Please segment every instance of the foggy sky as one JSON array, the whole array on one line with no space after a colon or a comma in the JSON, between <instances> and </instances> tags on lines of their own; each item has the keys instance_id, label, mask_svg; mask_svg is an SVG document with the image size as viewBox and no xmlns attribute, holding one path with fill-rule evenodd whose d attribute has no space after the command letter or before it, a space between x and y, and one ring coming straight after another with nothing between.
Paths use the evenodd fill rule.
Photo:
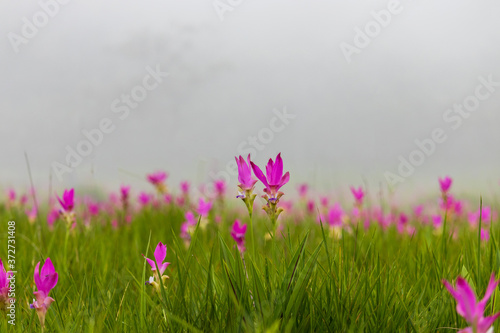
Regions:
<instances>
[{"instance_id":1,"label":"foggy sky","mask_svg":"<svg viewBox=\"0 0 500 333\"><path fill-rule=\"evenodd\" d=\"M26 188L30 184L23 152L28 154L36 186L47 187L53 162L65 163L67 145L73 148L84 138L82 131L97 128L103 118L110 118L114 128L72 172L52 180L54 188L64 188L80 184L116 187L120 184L144 185L143 174L160 169L170 173L169 183L175 187L180 180L189 179L196 183L211 181L237 154L249 152L249 137L257 137L270 126L277 111L285 109L295 117L273 134L272 140L253 149L253 158L260 165L280 151L294 183L307 181L320 189L345 188L368 181L373 188L385 181L384 172L398 173L399 156L406 158L417 148L415 141L429 139L434 129L441 128L447 137L399 187L397 191L437 189L437 176L453 175L457 189L483 192L498 191L500 178L499 129L500 85L454 130L443 117L447 110L475 93L481 77L500 82L500 3L493 1L400 1L398 14L391 14L390 22L348 61L341 50L342 43L355 46L356 28L363 30L368 23L374 21L373 11L387 10L390 1L241 1L220 16L212 1L71 1L60 5L56 14L15 52L11 33L21 36L25 18L29 21L42 10L40 2L22 3L4 0L0 2L0 87L2 94L0 101L0 185ZM158 68L169 73L123 121L113 109L112 102L142 83L149 71Z\"/></svg>"}]
</instances>

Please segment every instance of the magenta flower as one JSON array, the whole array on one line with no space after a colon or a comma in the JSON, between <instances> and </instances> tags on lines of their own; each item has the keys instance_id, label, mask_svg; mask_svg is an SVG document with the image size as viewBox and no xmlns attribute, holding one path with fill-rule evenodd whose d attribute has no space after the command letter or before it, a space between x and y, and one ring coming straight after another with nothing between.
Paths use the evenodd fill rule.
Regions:
<instances>
[{"instance_id":1,"label":"magenta flower","mask_svg":"<svg viewBox=\"0 0 500 333\"><path fill-rule=\"evenodd\" d=\"M74 190L73 188L68 191L69 190L64 190L62 198L62 200L58 195L57 198L64 212L69 213L73 211L74 205Z\"/></svg>"},{"instance_id":2,"label":"magenta flower","mask_svg":"<svg viewBox=\"0 0 500 333\"><path fill-rule=\"evenodd\" d=\"M331 226L335 226L337 227L342 225L343 223L344 212L342 208L339 203L335 203L335 205L329 210L328 215L328 224Z\"/></svg>"},{"instance_id":3,"label":"magenta flower","mask_svg":"<svg viewBox=\"0 0 500 333\"><path fill-rule=\"evenodd\" d=\"M202 216L205 217L207 216L212 207L212 202L208 201L206 201L202 198L200 198L198 204L197 213Z\"/></svg>"},{"instance_id":4,"label":"magenta flower","mask_svg":"<svg viewBox=\"0 0 500 333\"><path fill-rule=\"evenodd\" d=\"M441 227L442 223L443 223L443 219L441 215L434 215L430 218L432 218L432 221L435 228L437 228Z\"/></svg>"},{"instance_id":5,"label":"magenta flower","mask_svg":"<svg viewBox=\"0 0 500 333\"><path fill-rule=\"evenodd\" d=\"M238 180L240 184L237 186L240 188L241 192L252 191L254 187L257 180L253 179L252 174L252 163L250 160L250 153L247 157L247 161L240 155L239 157L235 157L238 169ZM244 197L242 193L239 195Z\"/></svg>"},{"instance_id":6,"label":"magenta flower","mask_svg":"<svg viewBox=\"0 0 500 333\"><path fill-rule=\"evenodd\" d=\"M54 224L54 222L58 220L60 216L61 212L58 209L54 208L48 213L47 218L47 222L50 228L53 224Z\"/></svg>"},{"instance_id":7,"label":"magenta flower","mask_svg":"<svg viewBox=\"0 0 500 333\"><path fill-rule=\"evenodd\" d=\"M245 240L245 234L247 230L247 226L246 224L242 224L238 219L236 219L232 227L231 235L237 244L238 249L242 254L245 250L244 242Z\"/></svg>"},{"instance_id":8,"label":"magenta flower","mask_svg":"<svg viewBox=\"0 0 500 333\"><path fill-rule=\"evenodd\" d=\"M140 192L138 198L139 203L140 203L143 207L149 204L152 198L150 197L152 196L145 192Z\"/></svg>"},{"instance_id":9,"label":"magenta flower","mask_svg":"<svg viewBox=\"0 0 500 333\"><path fill-rule=\"evenodd\" d=\"M448 192L452 184L452 180L450 177L446 176L444 179L440 178L438 179L439 181L441 192L444 194Z\"/></svg>"},{"instance_id":10,"label":"magenta flower","mask_svg":"<svg viewBox=\"0 0 500 333\"><path fill-rule=\"evenodd\" d=\"M161 194L164 194L166 191L166 187L165 182L166 178L167 180L168 174L162 171L157 171L159 172L152 173L147 175L147 179L152 185L156 187L157 191Z\"/></svg>"},{"instance_id":11,"label":"magenta flower","mask_svg":"<svg viewBox=\"0 0 500 333\"><path fill-rule=\"evenodd\" d=\"M183 194L184 195L188 195L190 190L190 183L188 181L184 181L180 183L180 187L181 191Z\"/></svg>"},{"instance_id":12,"label":"magenta flower","mask_svg":"<svg viewBox=\"0 0 500 333\"><path fill-rule=\"evenodd\" d=\"M308 195L307 194L309 188L307 183L302 183L304 184L300 184L298 187L299 196L302 198L304 198Z\"/></svg>"},{"instance_id":13,"label":"magenta flower","mask_svg":"<svg viewBox=\"0 0 500 333\"><path fill-rule=\"evenodd\" d=\"M159 171L158 172L152 173L147 175L147 178L150 183L154 185L157 185L164 182L167 178L167 174L165 172Z\"/></svg>"},{"instance_id":14,"label":"magenta flower","mask_svg":"<svg viewBox=\"0 0 500 333\"><path fill-rule=\"evenodd\" d=\"M169 277L163 274L166 269L170 264L169 262L162 263L166 259L167 247L163 243L159 242L155 250L154 255L155 260L153 260L146 258L147 261L151 267L151 269L155 275L150 277L146 284L152 285L159 291L160 285L154 280L160 280L160 276L164 285ZM159 270L159 274L156 268L157 263Z\"/></svg>"},{"instance_id":15,"label":"magenta flower","mask_svg":"<svg viewBox=\"0 0 500 333\"><path fill-rule=\"evenodd\" d=\"M363 199L365 194L362 188L363 187L360 187L357 189L353 187L350 187L350 189L355 199L357 205L361 206L363 203Z\"/></svg>"},{"instance_id":16,"label":"magenta flower","mask_svg":"<svg viewBox=\"0 0 500 333\"><path fill-rule=\"evenodd\" d=\"M34 275L34 279L37 289L37 291L33 293L36 296L32 304L31 303L29 308L36 309L42 327L44 327L46 313L51 304L55 300L49 296L50 291L55 287L58 281L58 274L55 269L49 257L47 259L42 267L41 272L39 267L41 262L38 262L35 268Z\"/></svg>"},{"instance_id":17,"label":"magenta flower","mask_svg":"<svg viewBox=\"0 0 500 333\"><path fill-rule=\"evenodd\" d=\"M250 161L253 171L255 175L266 187L263 191L269 196L269 200L274 201L278 200L284 194L278 190L287 183L290 179L289 172L286 172L283 176L283 162L281 157L281 153L279 153L274 161L270 158L266 167L266 177L263 173L259 167Z\"/></svg>"},{"instance_id":18,"label":"magenta flower","mask_svg":"<svg viewBox=\"0 0 500 333\"><path fill-rule=\"evenodd\" d=\"M216 180L214 184L216 193L219 197L223 197L225 195L226 189L226 184L224 180Z\"/></svg>"},{"instance_id":19,"label":"magenta flower","mask_svg":"<svg viewBox=\"0 0 500 333\"><path fill-rule=\"evenodd\" d=\"M38 207L34 206L30 209L32 210L26 210L25 212L28 218L28 220L30 223L34 223L36 219L37 215L37 208Z\"/></svg>"},{"instance_id":20,"label":"magenta flower","mask_svg":"<svg viewBox=\"0 0 500 333\"><path fill-rule=\"evenodd\" d=\"M8 306L11 304L9 295L10 291L10 282L9 280L13 274L11 271L6 271L3 265L3 263L1 259L0 260L0 310L6 310L6 306Z\"/></svg>"},{"instance_id":21,"label":"magenta flower","mask_svg":"<svg viewBox=\"0 0 500 333\"><path fill-rule=\"evenodd\" d=\"M471 333L485 333L489 332L495 320L500 316L500 312L490 317L484 317L484 313L485 307L488 301L498 284L499 280L495 281L495 276L492 274L486 290L485 295L482 300L478 301L474 292L465 279L459 276L457 279L456 288L455 290L447 280L441 280L447 289L455 299L457 301L457 305L456 309L458 314L466 319L466 320L471 326L464 329L458 332Z\"/></svg>"},{"instance_id":22,"label":"magenta flower","mask_svg":"<svg viewBox=\"0 0 500 333\"><path fill-rule=\"evenodd\" d=\"M120 188L120 191L121 197L120 197L123 209L126 210L128 207L128 203L130 191L130 186L126 186L122 185Z\"/></svg>"},{"instance_id":23,"label":"magenta flower","mask_svg":"<svg viewBox=\"0 0 500 333\"><path fill-rule=\"evenodd\" d=\"M193 213L189 211L185 214L186 221L181 225L181 238L188 242L190 241L190 234L193 230L197 223L197 221Z\"/></svg>"},{"instance_id":24,"label":"magenta flower","mask_svg":"<svg viewBox=\"0 0 500 333\"><path fill-rule=\"evenodd\" d=\"M17 194L16 196L16 191L12 188L7 191L8 199L11 202L15 202L16 198Z\"/></svg>"}]
</instances>

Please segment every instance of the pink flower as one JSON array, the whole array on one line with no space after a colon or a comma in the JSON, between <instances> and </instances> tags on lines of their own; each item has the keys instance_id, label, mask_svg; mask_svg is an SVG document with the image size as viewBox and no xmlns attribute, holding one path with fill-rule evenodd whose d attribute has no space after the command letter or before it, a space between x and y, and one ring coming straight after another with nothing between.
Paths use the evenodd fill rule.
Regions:
<instances>
[{"instance_id":1,"label":"pink flower","mask_svg":"<svg viewBox=\"0 0 500 333\"><path fill-rule=\"evenodd\" d=\"M139 202L143 207L149 204L152 198L150 197L152 196L145 192L140 192L139 197L138 195L138 200Z\"/></svg>"},{"instance_id":2,"label":"pink flower","mask_svg":"<svg viewBox=\"0 0 500 333\"><path fill-rule=\"evenodd\" d=\"M198 204L198 206L197 213L202 216L205 217L207 216L212 207L212 202L208 201L206 201L202 198L200 198Z\"/></svg>"},{"instance_id":3,"label":"pink flower","mask_svg":"<svg viewBox=\"0 0 500 333\"><path fill-rule=\"evenodd\" d=\"M28 218L28 220L30 223L34 223L37 217L37 207L35 206L33 206L31 210L26 210L26 212L25 212Z\"/></svg>"},{"instance_id":4,"label":"pink flower","mask_svg":"<svg viewBox=\"0 0 500 333\"><path fill-rule=\"evenodd\" d=\"M58 195L57 198L63 210L67 213L69 213L73 211L74 205L74 190L73 188L68 191L69 190L64 190L62 198L62 200Z\"/></svg>"},{"instance_id":5,"label":"pink flower","mask_svg":"<svg viewBox=\"0 0 500 333\"><path fill-rule=\"evenodd\" d=\"M151 267L151 269L155 275L150 277L146 283L154 286L158 291L161 286L154 280L158 280L161 278L164 284L169 277L163 274L166 269L170 264L169 262L162 263L166 259L167 247L163 243L159 242L155 250L154 255L155 260L153 260L146 258L147 261ZM159 273L157 272L156 264L158 265Z\"/></svg>"},{"instance_id":6,"label":"pink flower","mask_svg":"<svg viewBox=\"0 0 500 333\"><path fill-rule=\"evenodd\" d=\"M452 180L450 177L446 176L444 179L440 178L438 179L439 181L441 192L444 194L448 192L452 184Z\"/></svg>"},{"instance_id":7,"label":"pink flower","mask_svg":"<svg viewBox=\"0 0 500 333\"><path fill-rule=\"evenodd\" d=\"M226 189L226 184L224 180L216 180L214 184L216 193L219 197L223 197L225 195Z\"/></svg>"},{"instance_id":8,"label":"pink flower","mask_svg":"<svg viewBox=\"0 0 500 333\"><path fill-rule=\"evenodd\" d=\"M190 183L188 181L184 181L180 183L181 193L182 191L183 195L188 195L190 190Z\"/></svg>"},{"instance_id":9,"label":"pink flower","mask_svg":"<svg viewBox=\"0 0 500 333\"><path fill-rule=\"evenodd\" d=\"M196 226L197 222L193 213L189 211L185 214L186 221L181 225L181 235L180 235L185 241L189 242L191 237L190 234L195 226Z\"/></svg>"},{"instance_id":10,"label":"pink flower","mask_svg":"<svg viewBox=\"0 0 500 333\"><path fill-rule=\"evenodd\" d=\"M232 227L231 235L237 244L239 251L243 253L245 250L244 242L245 240L245 234L247 229L247 225L245 224L241 224L241 222L237 219L236 219Z\"/></svg>"},{"instance_id":11,"label":"pink flower","mask_svg":"<svg viewBox=\"0 0 500 333\"><path fill-rule=\"evenodd\" d=\"M302 185L301 183L298 187L299 196L302 198L305 198L307 196L308 188L309 190L308 184L304 183Z\"/></svg>"},{"instance_id":12,"label":"pink flower","mask_svg":"<svg viewBox=\"0 0 500 333\"><path fill-rule=\"evenodd\" d=\"M10 283L9 279L12 277L13 273L10 271L6 271L3 265L3 263L1 259L0 260L0 310L5 310L6 308L5 307L11 304L10 301L10 297L8 296L10 292Z\"/></svg>"},{"instance_id":13,"label":"pink flower","mask_svg":"<svg viewBox=\"0 0 500 333\"><path fill-rule=\"evenodd\" d=\"M335 205L329 210L328 215L328 222L330 226L341 226L343 222L344 211L343 210L339 203L335 203Z\"/></svg>"},{"instance_id":14,"label":"pink flower","mask_svg":"<svg viewBox=\"0 0 500 333\"><path fill-rule=\"evenodd\" d=\"M283 162L281 157L281 153L279 153L274 161L270 158L266 167L266 177L263 173L259 167L250 161L253 171L255 175L266 187L263 191L271 198L268 200L277 200L283 193L278 190L287 183L290 179L289 172L283 173Z\"/></svg>"},{"instance_id":15,"label":"pink flower","mask_svg":"<svg viewBox=\"0 0 500 333\"><path fill-rule=\"evenodd\" d=\"M89 214L92 216L97 216L99 214L100 208L98 203L88 202L87 206Z\"/></svg>"},{"instance_id":16,"label":"pink flower","mask_svg":"<svg viewBox=\"0 0 500 333\"><path fill-rule=\"evenodd\" d=\"M165 181L168 177L167 173L166 173L162 171L157 171L159 172L152 173L147 175L147 179L152 185L156 187L158 193L163 194L166 192L166 188Z\"/></svg>"},{"instance_id":17,"label":"pink flower","mask_svg":"<svg viewBox=\"0 0 500 333\"><path fill-rule=\"evenodd\" d=\"M128 207L129 203L130 186L126 186L122 185L120 188L120 192L121 196L120 198L122 205L122 206L125 211Z\"/></svg>"},{"instance_id":18,"label":"pink flower","mask_svg":"<svg viewBox=\"0 0 500 333\"><path fill-rule=\"evenodd\" d=\"M437 228L441 227L441 226L443 222L442 216L440 215L433 215L432 217L432 221L435 228Z\"/></svg>"},{"instance_id":19,"label":"pink flower","mask_svg":"<svg viewBox=\"0 0 500 333\"><path fill-rule=\"evenodd\" d=\"M252 174L251 163L250 158L250 154L249 154L246 162L241 155L239 157L235 157L238 169L238 175L239 187L242 192L249 191L251 192L253 189L257 180L253 179Z\"/></svg>"},{"instance_id":20,"label":"pink flower","mask_svg":"<svg viewBox=\"0 0 500 333\"><path fill-rule=\"evenodd\" d=\"M38 262L35 268L34 274L34 278L37 289L37 291L33 293L35 296L34 302L29 307L36 310L42 327L44 326L46 312L50 306L54 299L48 296L50 292L56 285L58 281L58 274L55 269L49 257L47 259L42 267L41 272L39 267L41 262Z\"/></svg>"},{"instance_id":21,"label":"pink flower","mask_svg":"<svg viewBox=\"0 0 500 333\"><path fill-rule=\"evenodd\" d=\"M54 208L48 213L47 218L47 222L49 226L52 226L57 219L58 219L60 215L60 211L58 209Z\"/></svg>"},{"instance_id":22,"label":"pink flower","mask_svg":"<svg viewBox=\"0 0 500 333\"><path fill-rule=\"evenodd\" d=\"M362 188L363 187L360 187L357 189L351 186L350 189L355 199L357 205L361 206L363 202L363 199L365 194Z\"/></svg>"},{"instance_id":23,"label":"pink flower","mask_svg":"<svg viewBox=\"0 0 500 333\"><path fill-rule=\"evenodd\" d=\"M10 202L14 202L16 199L16 191L12 188L8 190L7 195L8 195L8 199Z\"/></svg>"},{"instance_id":24,"label":"pink flower","mask_svg":"<svg viewBox=\"0 0 500 333\"><path fill-rule=\"evenodd\" d=\"M165 172L159 171L158 172L152 173L147 175L147 178L150 183L155 186L162 183L167 179L167 175Z\"/></svg>"},{"instance_id":25,"label":"pink flower","mask_svg":"<svg viewBox=\"0 0 500 333\"><path fill-rule=\"evenodd\" d=\"M474 292L465 279L459 276L457 279L456 288L455 290L448 281L444 280L442 282L457 302L457 306L456 309L458 314L466 319L466 321L472 326L458 332L474 333L487 333L492 326L494 321L500 316L500 312L490 317L484 317L484 312L486 304L500 281L495 281L495 276L492 274L486 290L485 296L478 302Z\"/></svg>"},{"instance_id":26,"label":"pink flower","mask_svg":"<svg viewBox=\"0 0 500 333\"><path fill-rule=\"evenodd\" d=\"M315 207L315 203L314 200L308 200L306 204L307 212L310 214L314 214Z\"/></svg>"}]
</instances>

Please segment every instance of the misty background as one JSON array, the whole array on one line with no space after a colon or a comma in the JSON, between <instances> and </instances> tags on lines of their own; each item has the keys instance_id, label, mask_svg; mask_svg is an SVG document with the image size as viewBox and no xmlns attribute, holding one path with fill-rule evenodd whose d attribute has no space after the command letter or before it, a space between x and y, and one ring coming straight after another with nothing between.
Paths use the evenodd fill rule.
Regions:
<instances>
[{"instance_id":1,"label":"misty background","mask_svg":"<svg viewBox=\"0 0 500 333\"><path fill-rule=\"evenodd\" d=\"M474 93L480 76L500 82L500 3L492 0L459 1L400 1L401 13L391 16L391 22L348 62L340 47L343 42L353 45L357 27L363 30L367 23L374 20L372 12L387 9L389 1L159 1L89 1L75 0L59 5L59 11L16 51L12 44L12 33L21 36L25 18L29 21L42 10L40 5L51 1L25 2L2 0L0 4L0 92L0 183L2 187L29 188L29 180L24 153L28 154L35 187L48 188L52 162L65 163L66 146L75 147L84 137L81 131L97 128L103 118L111 119L116 128L70 173L63 174L62 181L52 175L52 187L57 190L79 185L116 189L120 184L131 184L134 188L148 187L143 175L154 170L166 170L170 175L168 184L175 189L181 180L188 179L195 183L211 182L239 152L238 147L268 127L277 109L296 116L252 157L261 167L268 158L281 152L292 183L283 189L295 193L296 183L308 182L319 190L345 190L351 185L361 185L366 181L374 189L385 182L384 172L398 173L399 156L406 158L417 148L414 141L429 138L434 128L442 128L448 137L396 190L400 193L438 191L437 177L449 175L455 179L454 190L488 194L500 190L499 119L500 87L454 131L443 119L444 112ZM111 109L112 102L142 83L148 68L158 67L169 75L123 120ZM238 179L232 176L230 192Z\"/></svg>"}]
</instances>

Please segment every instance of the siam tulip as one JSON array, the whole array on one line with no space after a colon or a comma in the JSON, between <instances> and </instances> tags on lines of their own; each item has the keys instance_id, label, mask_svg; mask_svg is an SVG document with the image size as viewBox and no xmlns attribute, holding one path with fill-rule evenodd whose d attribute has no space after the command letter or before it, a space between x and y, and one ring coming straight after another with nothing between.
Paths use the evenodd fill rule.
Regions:
<instances>
[{"instance_id":1,"label":"siam tulip","mask_svg":"<svg viewBox=\"0 0 500 333\"><path fill-rule=\"evenodd\" d=\"M356 206L361 207L363 203L364 196L365 194L362 188L363 187L358 187L358 189L355 188L351 186L350 189L355 199L355 202Z\"/></svg>"},{"instance_id":2,"label":"siam tulip","mask_svg":"<svg viewBox=\"0 0 500 333\"><path fill-rule=\"evenodd\" d=\"M24 195L21 195L20 200L20 204L22 208L28 201L28 196L26 194L22 194Z\"/></svg>"},{"instance_id":3,"label":"siam tulip","mask_svg":"<svg viewBox=\"0 0 500 333\"><path fill-rule=\"evenodd\" d=\"M252 216L253 208L253 203L255 199L256 195L252 193L254 189L257 180L253 179L252 174L252 167L250 158L250 154L249 154L246 161L241 155L235 158L238 168L238 178L239 184L238 186L240 190L237 198L242 199L247 207L250 217Z\"/></svg>"},{"instance_id":4,"label":"siam tulip","mask_svg":"<svg viewBox=\"0 0 500 333\"><path fill-rule=\"evenodd\" d=\"M212 202L208 201L206 201L202 198L200 198L198 204L197 213L203 217L207 217L212 207Z\"/></svg>"},{"instance_id":5,"label":"siam tulip","mask_svg":"<svg viewBox=\"0 0 500 333\"><path fill-rule=\"evenodd\" d=\"M122 205L122 207L125 212L127 211L129 206L129 202L130 186L125 186L123 184L120 188L120 198Z\"/></svg>"},{"instance_id":6,"label":"siam tulip","mask_svg":"<svg viewBox=\"0 0 500 333\"><path fill-rule=\"evenodd\" d=\"M190 189L190 185L189 181L184 181L180 183L180 187L181 191L184 196L188 196L189 194Z\"/></svg>"},{"instance_id":7,"label":"siam tulip","mask_svg":"<svg viewBox=\"0 0 500 333\"><path fill-rule=\"evenodd\" d=\"M249 153L246 160L240 155L239 157L235 157L238 169L238 178L239 184L238 186L240 190L237 198L241 198L248 210L249 217L250 237L253 254L255 257L255 244L253 226L253 206L256 196L253 192L255 185L257 181L252 176L252 163L250 159L250 155Z\"/></svg>"},{"instance_id":8,"label":"siam tulip","mask_svg":"<svg viewBox=\"0 0 500 333\"><path fill-rule=\"evenodd\" d=\"M156 188L158 193L160 194L164 194L168 191L167 190L165 182L168 176L167 173L160 171L153 173L147 175L147 180Z\"/></svg>"},{"instance_id":9,"label":"siam tulip","mask_svg":"<svg viewBox=\"0 0 500 333\"><path fill-rule=\"evenodd\" d=\"M284 194L283 192L279 191L282 186L289 182L290 177L289 172L283 173L283 163L280 152L276 157L275 161L269 159L266 169L266 175L264 175L260 168L257 165L250 161L254 174L265 186L264 192L267 193L263 197L268 202L263 208L270 218L274 229L276 229L276 221L283 209L277 207L279 200Z\"/></svg>"},{"instance_id":10,"label":"siam tulip","mask_svg":"<svg viewBox=\"0 0 500 333\"><path fill-rule=\"evenodd\" d=\"M245 252L245 248L244 244L245 240L245 235L247 230L247 226L246 224L242 224L238 219L236 219L232 227L231 234L232 238L234 239L237 244L238 249L241 253Z\"/></svg>"},{"instance_id":11,"label":"siam tulip","mask_svg":"<svg viewBox=\"0 0 500 333\"><path fill-rule=\"evenodd\" d=\"M145 284L153 285L158 292L160 291L160 285L157 281L161 278L163 284L165 289L165 284L167 279L169 279L168 275L162 275L166 269L171 263L167 262L163 263L166 257L167 249L166 245L159 242L155 250L154 255L155 261L148 258L145 258L151 267L153 274ZM158 273L157 266L158 264L159 274Z\"/></svg>"},{"instance_id":12,"label":"siam tulip","mask_svg":"<svg viewBox=\"0 0 500 333\"><path fill-rule=\"evenodd\" d=\"M60 211L60 215L62 215L68 225L68 227L72 226L75 221L75 215L74 210L73 212L75 202L74 201L74 190L73 188L68 191L69 190L64 190L62 198L62 200L58 195L57 198L62 208Z\"/></svg>"},{"instance_id":13,"label":"siam tulip","mask_svg":"<svg viewBox=\"0 0 500 333\"><path fill-rule=\"evenodd\" d=\"M29 308L36 309L40 322L41 326L44 327L45 325L45 316L47 311L54 299L48 296L50 292L56 285L58 281L58 274L55 270L50 258L47 258L40 272L40 262L38 262L35 268L34 275L34 279L37 289L37 291L33 293L35 297L32 304L31 303Z\"/></svg>"},{"instance_id":14,"label":"siam tulip","mask_svg":"<svg viewBox=\"0 0 500 333\"><path fill-rule=\"evenodd\" d=\"M55 208L51 209L53 210L50 210L47 216L47 223L50 229L51 228L52 228L55 221L56 221L59 219L60 215L61 214L59 210Z\"/></svg>"},{"instance_id":15,"label":"siam tulip","mask_svg":"<svg viewBox=\"0 0 500 333\"><path fill-rule=\"evenodd\" d=\"M441 191L442 192L444 197L446 196L450 189L452 184L452 178L451 178L448 176L444 177L446 178L438 178L439 183Z\"/></svg>"},{"instance_id":16,"label":"siam tulip","mask_svg":"<svg viewBox=\"0 0 500 333\"><path fill-rule=\"evenodd\" d=\"M327 220L328 224L330 225L331 231L331 236L334 238L341 238L342 234L341 232L342 228L342 225L346 218L345 214L340 204L339 203L335 203L333 207L328 211Z\"/></svg>"},{"instance_id":17,"label":"siam tulip","mask_svg":"<svg viewBox=\"0 0 500 333\"><path fill-rule=\"evenodd\" d=\"M307 213L310 214L314 214L315 208L315 204L314 200L311 199L307 201L306 205Z\"/></svg>"},{"instance_id":18,"label":"siam tulip","mask_svg":"<svg viewBox=\"0 0 500 333\"><path fill-rule=\"evenodd\" d=\"M138 201L143 208L149 204L152 198L150 197L152 196L145 192L140 192L138 197Z\"/></svg>"},{"instance_id":19,"label":"siam tulip","mask_svg":"<svg viewBox=\"0 0 500 333\"><path fill-rule=\"evenodd\" d=\"M26 210L25 212L28 218L29 223L32 224L36 221L37 215L37 208L38 207L34 206L29 210Z\"/></svg>"},{"instance_id":20,"label":"siam tulip","mask_svg":"<svg viewBox=\"0 0 500 333\"><path fill-rule=\"evenodd\" d=\"M456 312L465 319L471 326L461 330L458 332L467 333L488 333L493 332L493 322L500 316L500 312L488 317L484 317L485 306L498 285L499 280L495 281L495 275L492 274L486 290L485 296L479 301L477 300L474 292L465 279L459 276L457 279L456 290L447 280L442 280L442 282L457 302Z\"/></svg>"},{"instance_id":21,"label":"siam tulip","mask_svg":"<svg viewBox=\"0 0 500 333\"><path fill-rule=\"evenodd\" d=\"M303 199L307 196L307 194L309 187L307 183L303 183L298 186L298 190L300 198Z\"/></svg>"},{"instance_id":22,"label":"siam tulip","mask_svg":"<svg viewBox=\"0 0 500 333\"><path fill-rule=\"evenodd\" d=\"M2 261L0 258L0 310L5 311L6 311L6 307L12 304L11 302L11 298L9 296L11 290L10 285L10 278L12 277L13 273L10 271L6 271Z\"/></svg>"},{"instance_id":23,"label":"siam tulip","mask_svg":"<svg viewBox=\"0 0 500 333\"><path fill-rule=\"evenodd\" d=\"M196 218L192 212L188 211L185 215L186 220L181 226L181 238L183 238L186 244L186 246L190 244L189 243L191 239L191 234L194 230L196 226L197 222Z\"/></svg>"},{"instance_id":24,"label":"siam tulip","mask_svg":"<svg viewBox=\"0 0 500 333\"><path fill-rule=\"evenodd\" d=\"M226 187L227 189L226 182L223 180L216 180L214 184L216 193L219 198L224 197L224 196L226 192Z\"/></svg>"}]
</instances>

